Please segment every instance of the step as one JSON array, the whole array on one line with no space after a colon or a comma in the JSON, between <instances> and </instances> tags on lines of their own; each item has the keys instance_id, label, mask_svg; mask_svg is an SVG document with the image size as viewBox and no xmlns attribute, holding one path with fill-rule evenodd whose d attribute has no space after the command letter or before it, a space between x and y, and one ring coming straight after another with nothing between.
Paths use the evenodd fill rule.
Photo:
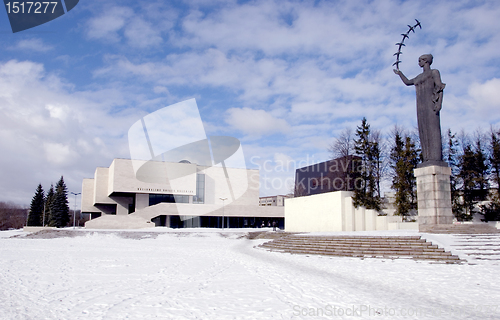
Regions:
<instances>
[{"instance_id":1,"label":"step","mask_svg":"<svg viewBox=\"0 0 500 320\"><path fill-rule=\"evenodd\" d=\"M323 241L305 241L285 240L284 239L273 241L276 243L299 244L310 244L328 246L334 245L337 246L353 246L376 247L432 247L433 245L428 242L422 243L424 242L418 243L400 243L392 242L388 243L372 242L374 243L368 242L339 242L333 241L329 242Z\"/></svg>"},{"instance_id":2,"label":"step","mask_svg":"<svg viewBox=\"0 0 500 320\"><path fill-rule=\"evenodd\" d=\"M348 253L371 254L382 254L405 255L435 255L448 256L452 255L451 252L441 251L405 251L383 250L345 250L333 248L324 249L318 248L310 248L294 247L290 248L278 247L264 247L272 250L289 251L315 252L331 252Z\"/></svg>"},{"instance_id":3,"label":"step","mask_svg":"<svg viewBox=\"0 0 500 320\"><path fill-rule=\"evenodd\" d=\"M260 245L268 250L278 252L284 252L296 254L306 254L371 258L403 258L442 262L464 262L460 258L429 242L419 236L388 237L364 236L309 236L292 235L273 240Z\"/></svg>"},{"instance_id":4,"label":"step","mask_svg":"<svg viewBox=\"0 0 500 320\"><path fill-rule=\"evenodd\" d=\"M397 255L390 253L367 253L349 252L327 251L314 251L292 250L271 250L274 251L295 254L308 254L319 255L338 256L349 257L372 258L383 258L394 259L403 258L421 260L430 260L453 261L463 261L457 256L451 254L446 256L440 255Z\"/></svg>"},{"instance_id":5,"label":"step","mask_svg":"<svg viewBox=\"0 0 500 320\"><path fill-rule=\"evenodd\" d=\"M289 238L300 239L304 239L327 240L338 240L336 239L343 240L373 240L377 241L382 240L394 241L407 240L414 240L418 241L425 240L418 236L361 236L310 236L290 235Z\"/></svg>"},{"instance_id":6,"label":"step","mask_svg":"<svg viewBox=\"0 0 500 320\"><path fill-rule=\"evenodd\" d=\"M424 226L420 226L420 232L435 233L458 234L496 234L500 233L500 230L488 224L454 224L450 225L442 225Z\"/></svg>"},{"instance_id":7,"label":"step","mask_svg":"<svg viewBox=\"0 0 500 320\"><path fill-rule=\"evenodd\" d=\"M434 245L423 247L391 247L369 246L339 246L335 245L327 246L323 245L307 244L301 244L279 243L267 243L262 246L269 247L275 247L290 248L294 247L311 248L322 248L320 249L336 248L346 250L373 250L396 251L416 251L421 252L430 251L434 252L439 251L445 252L443 248L438 248L438 246Z\"/></svg>"}]
</instances>

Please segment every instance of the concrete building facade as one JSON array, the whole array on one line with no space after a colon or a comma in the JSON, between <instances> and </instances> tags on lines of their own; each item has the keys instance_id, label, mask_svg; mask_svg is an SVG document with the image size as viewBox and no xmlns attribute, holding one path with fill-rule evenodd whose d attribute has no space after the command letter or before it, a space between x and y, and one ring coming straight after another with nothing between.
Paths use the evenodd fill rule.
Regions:
<instances>
[{"instance_id":1,"label":"concrete building facade","mask_svg":"<svg viewBox=\"0 0 500 320\"><path fill-rule=\"evenodd\" d=\"M277 195L275 196L270 196L260 197L259 200L259 205L262 206L284 206L285 204L285 199L288 198L286 195Z\"/></svg>"},{"instance_id":2,"label":"concrete building facade","mask_svg":"<svg viewBox=\"0 0 500 320\"><path fill-rule=\"evenodd\" d=\"M84 225L89 228L142 228L160 226L179 228L186 227L221 227L223 222L225 227L249 227L258 226L274 221L283 227L284 221L284 207L259 207L259 170L214 166L201 166L184 160L179 163L122 159L114 159L109 168L101 167L97 168L93 179L84 179L82 186L82 213L87 213L93 218Z\"/></svg>"}]
</instances>

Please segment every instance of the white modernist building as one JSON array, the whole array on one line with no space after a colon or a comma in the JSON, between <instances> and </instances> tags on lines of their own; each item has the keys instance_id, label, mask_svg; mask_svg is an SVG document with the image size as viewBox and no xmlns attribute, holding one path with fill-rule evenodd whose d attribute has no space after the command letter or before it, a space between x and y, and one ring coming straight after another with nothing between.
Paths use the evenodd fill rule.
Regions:
<instances>
[{"instance_id":1,"label":"white modernist building","mask_svg":"<svg viewBox=\"0 0 500 320\"><path fill-rule=\"evenodd\" d=\"M225 227L247 227L258 226L275 221L282 227L284 223L284 207L259 207L259 170L226 167L220 164L216 166L203 166L183 161L179 163L122 159L114 159L110 166L97 168L93 179L84 179L82 187L82 212L90 215L91 219L84 225L88 228L142 228L160 226L179 228L186 227L221 227L223 222Z\"/></svg>"}]
</instances>

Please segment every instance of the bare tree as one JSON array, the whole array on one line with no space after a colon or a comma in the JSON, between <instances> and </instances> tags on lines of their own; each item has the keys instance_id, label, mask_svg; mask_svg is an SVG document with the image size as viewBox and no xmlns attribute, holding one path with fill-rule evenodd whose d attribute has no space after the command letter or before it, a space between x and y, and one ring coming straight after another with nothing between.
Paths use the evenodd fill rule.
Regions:
<instances>
[{"instance_id":1,"label":"bare tree","mask_svg":"<svg viewBox=\"0 0 500 320\"><path fill-rule=\"evenodd\" d=\"M473 142L470 137L468 133L466 133L463 129L456 135L457 143L458 141L458 146L457 150L458 152L458 156L462 156L466 147L473 144Z\"/></svg>"},{"instance_id":2,"label":"bare tree","mask_svg":"<svg viewBox=\"0 0 500 320\"><path fill-rule=\"evenodd\" d=\"M26 225L27 217L28 213L28 209L18 205L12 203L0 202L0 230L15 229L21 228Z\"/></svg>"},{"instance_id":3,"label":"bare tree","mask_svg":"<svg viewBox=\"0 0 500 320\"><path fill-rule=\"evenodd\" d=\"M328 149L329 152L332 159L344 157L348 157L354 154L354 139L353 132L351 128L346 128L341 131L339 135L335 139Z\"/></svg>"}]
</instances>

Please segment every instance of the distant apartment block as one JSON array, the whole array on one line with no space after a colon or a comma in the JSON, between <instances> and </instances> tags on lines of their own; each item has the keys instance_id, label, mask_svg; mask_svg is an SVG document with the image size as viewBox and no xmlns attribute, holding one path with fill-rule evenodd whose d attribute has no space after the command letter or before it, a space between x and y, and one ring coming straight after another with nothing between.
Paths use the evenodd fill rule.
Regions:
<instances>
[{"instance_id":1,"label":"distant apartment block","mask_svg":"<svg viewBox=\"0 0 500 320\"><path fill-rule=\"evenodd\" d=\"M289 197L285 195L275 195L277 196L273 196L261 197L259 199L259 206L284 206L285 204L285 199Z\"/></svg>"}]
</instances>

